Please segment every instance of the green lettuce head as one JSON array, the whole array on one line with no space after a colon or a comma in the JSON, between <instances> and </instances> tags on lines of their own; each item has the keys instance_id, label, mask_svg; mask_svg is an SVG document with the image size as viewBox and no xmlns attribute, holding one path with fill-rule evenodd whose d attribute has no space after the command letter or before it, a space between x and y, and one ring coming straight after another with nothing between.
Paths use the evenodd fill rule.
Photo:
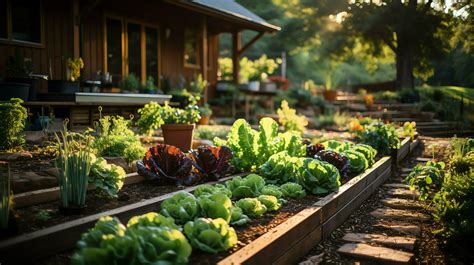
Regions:
<instances>
[{"instance_id":1,"label":"green lettuce head","mask_svg":"<svg viewBox=\"0 0 474 265\"><path fill-rule=\"evenodd\" d=\"M287 151L282 151L271 156L268 161L263 164L259 169L260 174L264 177L267 183L273 183L271 184L291 182L295 180L295 171L298 165L299 158L290 156Z\"/></svg>"},{"instance_id":2,"label":"green lettuce head","mask_svg":"<svg viewBox=\"0 0 474 265\"><path fill-rule=\"evenodd\" d=\"M161 213L165 216L173 218L177 224L184 224L188 221L192 220L197 217L200 211L198 203L196 198L191 194L187 192L178 192L170 198L164 200L161 204Z\"/></svg>"},{"instance_id":3,"label":"green lettuce head","mask_svg":"<svg viewBox=\"0 0 474 265\"><path fill-rule=\"evenodd\" d=\"M243 212L241 208L235 206L231 208L231 219L230 224L233 226L241 226L249 222L250 220L250 219L247 215L243 214Z\"/></svg>"},{"instance_id":4,"label":"green lettuce head","mask_svg":"<svg viewBox=\"0 0 474 265\"><path fill-rule=\"evenodd\" d=\"M216 184L212 185L208 184L204 184L199 186L195 189L193 193L196 197L207 196L211 195L215 193L221 193L229 197L229 198L232 197L232 192L228 189L222 184Z\"/></svg>"},{"instance_id":5,"label":"green lettuce head","mask_svg":"<svg viewBox=\"0 0 474 265\"><path fill-rule=\"evenodd\" d=\"M137 227L167 227L175 229L178 229L178 226L174 223L174 219L170 217L166 217L160 214L153 212L149 212L149 213L142 215L133 217L128 221L127 226L128 229L133 229Z\"/></svg>"},{"instance_id":6,"label":"green lettuce head","mask_svg":"<svg viewBox=\"0 0 474 265\"><path fill-rule=\"evenodd\" d=\"M340 175L336 167L326 162L310 158L302 158L303 166L299 168L298 167L297 176L299 184L303 186L307 190L316 195L329 193L329 192L337 190L341 184L340 181Z\"/></svg>"},{"instance_id":7,"label":"green lettuce head","mask_svg":"<svg viewBox=\"0 0 474 265\"><path fill-rule=\"evenodd\" d=\"M290 183L286 183L280 186L280 191L281 189L284 198L294 198L292 199L302 198L306 196L306 193L302 186L296 183L294 183L288 182Z\"/></svg>"},{"instance_id":8,"label":"green lettuce head","mask_svg":"<svg viewBox=\"0 0 474 265\"><path fill-rule=\"evenodd\" d=\"M203 196L198 198L198 202L200 206L202 215L209 218L221 218L225 220L225 221L229 223L231 219L231 215L232 201L225 194L221 193L217 193L207 196Z\"/></svg>"},{"instance_id":9,"label":"green lettuce head","mask_svg":"<svg viewBox=\"0 0 474 265\"><path fill-rule=\"evenodd\" d=\"M359 173L363 171L369 167L369 162L366 158L366 157L363 153L356 151L352 149L349 149L343 153L349 160L349 171L355 173Z\"/></svg>"},{"instance_id":10,"label":"green lettuce head","mask_svg":"<svg viewBox=\"0 0 474 265\"><path fill-rule=\"evenodd\" d=\"M264 186L262 190L261 189L261 194L264 195L269 195L274 196L278 198L282 198L283 194L279 187L275 185L271 184Z\"/></svg>"},{"instance_id":11,"label":"green lettuce head","mask_svg":"<svg viewBox=\"0 0 474 265\"><path fill-rule=\"evenodd\" d=\"M257 198L243 198L236 202L235 205L236 206L242 209L243 213L248 216L253 217L259 217L263 215L267 210L266 206L260 202Z\"/></svg>"},{"instance_id":12,"label":"green lettuce head","mask_svg":"<svg viewBox=\"0 0 474 265\"><path fill-rule=\"evenodd\" d=\"M239 177L235 177L232 179L225 182L227 188L232 191L232 196L235 198L256 197L260 195L262 189L265 185L265 181L261 176L254 174L250 174L243 178Z\"/></svg>"},{"instance_id":13,"label":"green lettuce head","mask_svg":"<svg viewBox=\"0 0 474 265\"><path fill-rule=\"evenodd\" d=\"M199 218L185 224L184 229L185 234L190 240L192 246L206 252L214 254L228 250L236 244L238 240L235 230L222 218L213 219L205 218Z\"/></svg>"},{"instance_id":14,"label":"green lettuce head","mask_svg":"<svg viewBox=\"0 0 474 265\"><path fill-rule=\"evenodd\" d=\"M279 201L275 196L267 195L260 195L258 198L258 199L267 209L267 211L275 211L279 209L280 209L281 205Z\"/></svg>"}]
</instances>

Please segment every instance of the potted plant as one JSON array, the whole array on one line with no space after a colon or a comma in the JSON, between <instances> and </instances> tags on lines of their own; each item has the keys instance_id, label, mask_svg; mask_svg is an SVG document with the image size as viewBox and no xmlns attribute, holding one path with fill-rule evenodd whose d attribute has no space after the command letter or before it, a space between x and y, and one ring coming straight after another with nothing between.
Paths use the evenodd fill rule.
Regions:
<instances>
[{"instance_id":1,"label":"potted plant","mask_svg":"<svg viewBox=\"0 0 474 265\"><path fill-rule=\"evenodd\" d=\"M48 93L54 93L73 94L80 91L80 86L79 79L81 72L80 72L84 65L82 58L68 58L67 63L67 80L48 80Z\"/></svg>"},{"instance_id":2,"label":"potted plant","mask_svg":"<svg viewBox=\"0 0 474 265\"><path fill-rule=\"evenodd\" d=\"M371 110L374 103L375 99L374 95L369 94L364 96L364 102L367 110Z\"/></svg>"},{"instance_id":3,"label":"potted plant","mask_svg":"<svg viewBox=\"0 0 474 265\"><path fill-rule=\"evenodd\" d=\"M199 112L201 117L198 123L200 125L208 125L209 123L210 118L212 114L212 110L209 105L210 104L205 103L204 105L199 107Z\"/></svg>"},{"instance_id":4,"label":"potted plant","mask_svg":"<svg viewBox=\"0 0 474 265\"><path fill-rule=\"evenodd\" d=\"M216 90L219 91L228 91L229 89L229 85L233 83L233 79L232 60L231 58L219 58L218 61L219 66L218 69L218 81L216 86Z\"/></svg>"},{"instance_id":5,"label":"potted plant","mask_svg":"<svg viewBox=\"0 0 474 265\"><path fill-rule=\"evenodd\" d=\"M6 101L12 98L19 98L27 102L30 98L35 100L36 96L37 80L31 78L32 68L31 60L26 60L18 53L15 54L17 55L9 57L6 63L6 71L7 77L4 82L0 82L0 100ZM33 89L33 84L35 86Z\"/></svg>"},{"instance_id":6,"label":"potted plant","mask_svg":"<svg viewBox=\"0 0 474 265\"><path fill-rule=\"evenodd\" d=\"M154 78L152 76L148 76L148 77L145 83L142 87L141 91L146 94L155 94L159 93L158 87L156 86Z\"/></svg>"},{"instance_id":7,"label":"potted plant","mask_svg":"<svg viewBox=\"0 0 474 265\"><path fill-rule=\"evenodd\" d=\"M197 105L188 105L183 109L171 107L167 102L162 106L155 102L151 102L145 105L144 108L138 110L138 112L141 116L137 123L141 130L149 135L156 129L161 127L165 144L172 145L180 148L183 152L187 152L192 146L193 131L195 127L195 123L199 121L200 117L199 113L199 109Z\"/></svg>"}]
</instances>

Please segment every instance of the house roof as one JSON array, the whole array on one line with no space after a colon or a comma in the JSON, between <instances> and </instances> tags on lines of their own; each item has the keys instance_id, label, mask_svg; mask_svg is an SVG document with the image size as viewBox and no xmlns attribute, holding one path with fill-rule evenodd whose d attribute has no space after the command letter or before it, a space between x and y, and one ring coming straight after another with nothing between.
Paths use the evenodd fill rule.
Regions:
<instances>
[{"instance_id":1,"label":"house roof","mask_svg":"<svg viewBox=\"0 0 474 265\"><path fill-rule=\"evenodd\" d=\"M253 25L258 28L263 30L272 32L280 30L280 27L270 24L260 17L233 0L180 0L179 3L188 5L205 10L212 13L217 13L221 15L225 15L230 18L241 22L245 22Z\"/></svg>"}]
</instances>

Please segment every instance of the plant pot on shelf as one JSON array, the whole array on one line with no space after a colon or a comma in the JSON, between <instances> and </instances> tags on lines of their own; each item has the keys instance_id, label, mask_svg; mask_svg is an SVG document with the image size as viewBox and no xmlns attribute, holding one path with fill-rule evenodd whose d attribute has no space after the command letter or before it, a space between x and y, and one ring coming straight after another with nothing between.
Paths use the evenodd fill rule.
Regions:
<instances>
[{"instance_id":1,"label":"plant pot on shelf","mask_svg":"<svg viewBox=\"0 0 474 265\"><path fill-rule=\"evenodd\" d=\"M277 87L276 83L272 82L262 82L264 81L260 82L260 89L261 91L270 92L275 92L277 91Z\"/></svg>"},{"instance_id":2,"label":"plant pot on shelf","mask_svg":"<svg viewBox=\"0 0 474 265\"><path fill-rule=\"evenodd\" d=\"M331 102L336 100L337 98L337 91L333 90L325 90L323 93L324 98L328 101L332 101Z\"/></svg>"},{"instance_id":3,"label":"plant pot on shelf","mask_svg":"<svg viewBox=\"0 0 474 265\"><path fill-rule=\"evenodd\" d=\"M259 91L260 89L260 81L249 81L247 88L250 91Z\"/></svg>"},{"instance_id":4,"label":"plant pot on shelf","mask_svg":"<svg viewBox=\"0 0 474 265\"><path fill-rule=\"evenodd\" d=\"M178 147L182 152L186 152L192 148L193 133L195 126L194 124L165 124L160 126L163 133L164 143L170 145Z\"/></svg>"},{"instance_id":5,"label":"plant pot on shelf","mask_svg":"<svg viewBox=\"0 0 474 265\"><path fill-rule=\"evenodd\" d=\"M11 99L12 98L19 98L23 100L24 101L28 101L29 93L29 92L31 85L26 83L4 82L0 82L0 100L2 101L6 101Z\"/></svg>"},{"instance_id":6,"label":"plant pot on shelf","mask_svg":"<svg viewBox=\"0 0 474 265\"><path fill-rule=\"evenodd\" d=\"M200 125L208 125L210 120L210 115L201 115L201 118L198 123Z\"/></svg>"},{"instance_id":7,"label":"plant pot on shelf","mask_svg":"<svg viewBox=\"0 0 474 265\"><path fill-rule=\"evenodd\" d=\"M63 80L49 80L48 83L48 92L51 93L71 94L75 94L76 92L80 92L80 84L79 82Z\"/></svg>"},{"instance_id":8,"label":"plant pot on shelf","mask_svg":"<svg viewBox=\"0 0 474 265\"><path fill-rule=\"evenodd\" d=\"M9 77L11 78L6 78L5 81L10 82L16 83L20 83L29 84L30 86L28 96L28 101L38 100L37 99L37 94L40 88L39 89L40 84L40 80L39 80L35 78L29 78L23 77L25 78L15 77Z\"/></svg>"},{"instance_id":9,"label":"plant pot on shelf","mask_svg":"<svg viewBox=\"0 0 474 265\"><path fill-rule=\"evenodd\" d=\"M218 81L216 86L216 90L219 91L228 91L231 85L232 85L232 81Z\"/></svg>"}]
</instances>

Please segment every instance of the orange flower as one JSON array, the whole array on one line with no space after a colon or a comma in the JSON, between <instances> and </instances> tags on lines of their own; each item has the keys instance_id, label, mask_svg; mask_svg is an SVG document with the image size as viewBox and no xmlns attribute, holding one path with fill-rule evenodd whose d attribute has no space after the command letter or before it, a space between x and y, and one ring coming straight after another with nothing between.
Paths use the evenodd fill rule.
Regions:
<instances>
[{"instance_id":1,"label":"orange flower","mask_svg":"<svg viewBox=\"0 0 474 265\"><path fill-rule=\"evenodd\" d=\"M363 126L360 124L358 119L353 119L349 124L349 131L353 132L362 131L363 131Z\"/></svg>"}]
</instances>

